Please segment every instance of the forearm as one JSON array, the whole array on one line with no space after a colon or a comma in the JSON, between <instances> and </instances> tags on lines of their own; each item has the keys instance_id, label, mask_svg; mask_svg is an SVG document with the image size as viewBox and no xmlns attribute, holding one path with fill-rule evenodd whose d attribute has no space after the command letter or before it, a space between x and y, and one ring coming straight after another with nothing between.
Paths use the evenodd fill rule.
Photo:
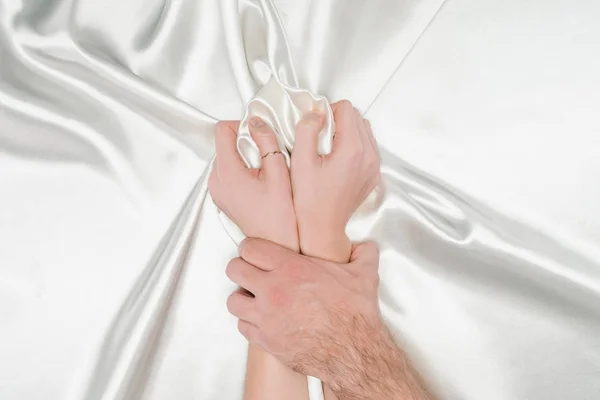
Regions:
<instances>
[{"instance_id":1,"label":"forearm","mask_svg":"<svg viewBox=\"0 0 600 400\"><path fill-rule=\"evenodd\" d=\"M300 236L299 240L300 246L300 252L305 255L330 261L341 263L345 263L349 262L352 246L350 241L346 234L344 229L334 229L329 227L305 226L299 222L299 230Z\"/></svg>"},{"instance_id":2,"label":"forearm","mask_svg":"<svg viewBox=\"0 0 600 400\"><path fill-rule=\"evenodd\" d=\"M397 346L393 338L382 322L374 327L361 319L348 324L346 328L355 330L352 335L354 343L341 345L337 350L338 354L332 354L332 358L339 356L339 362L331 361L332 379L324 386L325 400L432 400L421 381L410 365L406 356ZM316 233L309 239L300 235L301 250L303 254L339 262L347 262L350 257L352 245L344 232L330 233L322 235L325 231L321 229L321 237Z\"/></svg>"},{"instance_id":3,"label":"forearm","mask_svg":"<svg viewBox=\"0 0 600 400\"><path fill-rule=\"evenodd\" d=\"M307 380L306 376L296 373L282 363L270 354L255 346L249 345L247 367L244 395L244 400L279 400L283 399L298 400L307 400L309 396ZM289 234L287 239L279 240L279 243L298 252L298 241L296 237L292 238Z\"/></svg>"},{"instance_id":4,"label":"forearm","mask_svg":"<svg viewBox=\"0 0 600 400\"><path fill-rule=\"evenodd\" d=\"M326 230L322 230L318 233L313 233L305 229L304 238L301 233L300 240L301 252L306 255L337 262L348 262L351 254L351 244L349 239L343 231L326 233ZM325 400L342 400L335 393L330 386L325 384L323 387Z\"/></svg>"},{"instance_id":5,"label":"forearm","mask_svg":"<svg viewBox=\"0 0 600 400\"><path fill-rule=\"evenodd\" d=\"M270 354L251 344L248 351L247 371L244 398L246 400L278 400L282 399L299 400L308 400L308 388L306 376L298 374L294 372Z\"/></svg>"},{"instance_id":6,"label":"forearm","mask_svg":"<svg viewBox=\"0 0 600 400\"><path fill-rule=\"evenodd\" d=\"M403 351L398 348L391 334L383 327L375 327L360 320L351 325L356 331L352 333L353 345L345 345L340 347L337 362L332 362L332 378L330 383L332 391L336 394L339 400L433 400L417 373L413 369Z\"/></svg>"}]
</instances>

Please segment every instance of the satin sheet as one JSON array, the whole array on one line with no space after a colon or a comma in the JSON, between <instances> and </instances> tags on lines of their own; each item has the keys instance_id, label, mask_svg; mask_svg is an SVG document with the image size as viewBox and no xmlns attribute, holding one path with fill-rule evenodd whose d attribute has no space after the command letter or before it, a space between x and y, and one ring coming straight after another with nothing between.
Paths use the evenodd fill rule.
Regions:
<instances>
[{"instance_id":1,"label":"satin sheet","mask_svg":"<svg viewBox=\"0 0 600 400\"><path fill-rule=\"evenodd\" d=\"M366 1L34 0L0 0L0 399L241 399L246 346L224 304L233 287L223 269L236 250L206 192L206 176L214 152L213 135L215 120L243 118L245 106L274 75L332 101L349 97L370 120L381 148L386 195L378 208L355 218L348 230L354 239L376 238L382 248L380 301L384 317L435 393L442 399L597 399L600 392L600 123L600 4L593 0Z\"/></svg>"}]
</instances>

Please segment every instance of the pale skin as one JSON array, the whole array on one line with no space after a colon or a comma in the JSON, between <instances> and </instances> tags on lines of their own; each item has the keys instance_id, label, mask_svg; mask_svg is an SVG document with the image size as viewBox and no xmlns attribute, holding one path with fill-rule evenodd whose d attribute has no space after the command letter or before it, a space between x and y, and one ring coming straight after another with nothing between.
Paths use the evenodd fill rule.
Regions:
<instances>
[{"instance_id":1,"label":"pale skin","mask_svg":"<svg viewBox=\"0 0 600 400\"><path fill-rule=\"evenodd\" d=\"M306 114L297 127L295 147L291 158L291 173L286 167L284 157L277 153L265 158L261 169L247 169L238 154L235 145L238 122L224 122L217 125L216 141L217 155L209 186L214 201L242 230L249 237L264 239L271 245L280 244L290 254L301 253L319 258L318 262L329 262L333 265L351 265L347 262L361 252L359 248L354 249L345 234L345 227L351 215L379 182L379 156L370 125L349 102L343 101L332 105L336 126L336 133L332 153L321 157L316 152L317 138L324 118L316 113ZM263 298L269 298L277 303L277 296L268 296L260 290L263 286L256 282L267 269L273 278L279 264L257 265L252 261L239 258L232 261L226 270L230 278L244 289L233 293L227 304L231 312L240 318L239 329L250 341L245 392L244 399L308 399L306 377L293 371L290 366L301 372L315 375L331 386L325 389L327 399L360 398L347 396L348 387L304 363L293 363L265 341L259 341L251 332L261 332L248 315L240 316ZM278 150L277 140L272 130L260 120L251 120L250 132L263 155ZM371 315L365 326L385 331L383 323ZM293 304L300 305L302 297L298 297ZM380 343L394 344L386 333L388 340ZM283 274L290 269L281 264ZM294 321L286 321L293 326L300 326ZM250 254L259 254L250 247ZM324 265L320 277L328 267ZM261 349L270 350L274 355Z\"/></svg>"},{"instance_id":2,"label":"pale skin","mask_svg":"<svg viewBox=\"0 0 600 400\"><path fill-rule=\"evenodd\" d=\"M262 169L247 169L236 150L236 138L239 121L222 122L217 125L215 138L217 154L209 182L209 189L214 202L222 210L237 224L246 236L267 239L282 245L295 252L299 251L298 234L295 215L293 207L291 186L288 169L282 156L264 158ZM278 400L283 395L292 400L306 400L308 396L306 377L293 371L271 355L251 344L248 351L247 372L244 394L245 400ZM250 133L263 154L277 150L278 146L275 137L269 128L261 121L253 120L250 125Z\"/></svg>"}]
</instances>

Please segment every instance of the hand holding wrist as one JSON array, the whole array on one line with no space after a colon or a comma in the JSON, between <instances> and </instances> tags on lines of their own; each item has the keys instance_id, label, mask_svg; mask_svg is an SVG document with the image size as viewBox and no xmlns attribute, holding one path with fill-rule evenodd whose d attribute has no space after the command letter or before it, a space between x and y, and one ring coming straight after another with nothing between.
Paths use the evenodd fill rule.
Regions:
<instances>
[{"instance_id":1,"label":"hand holding wrist","mask_svg":"<svg viewBox=\"0 0 600 400\"><path fill-rule=\"evenodd\" d=\"M247 239L240 247L240 258L232 260L225 271L235 283L253 288L254 297L235 292L228 300L229 311L245 322L239 327L242 334L252 343L261 347L295 370L318 378L330 385L339 400L350 399L386 400L391 399L430 400L416 373L411 370L408 359L394 342L381 317L377 296L379 253L374 243L365 243L353 246L349 263L337 263L296 254L270 242L256 239Z\"/></svg>"}]
</instances>

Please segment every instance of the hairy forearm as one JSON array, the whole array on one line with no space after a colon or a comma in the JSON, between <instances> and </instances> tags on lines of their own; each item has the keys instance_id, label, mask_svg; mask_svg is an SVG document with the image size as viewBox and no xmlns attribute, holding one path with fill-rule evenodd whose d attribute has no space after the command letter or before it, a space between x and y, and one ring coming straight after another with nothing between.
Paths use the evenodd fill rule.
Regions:
<instances>
[{"instance_id":1,"label":"hairy forearm","mask_svg":"<svg viewBox=\"0 0 600 400\"><path fill-rule=\"evenodd\" d=\"M350 331L351 343L340 343L332 348L328 368L331 372L331 378L324 387L326 400L432 400L421 381L410 365L406 356L397 346L392 336L382 322L374 324L359 318L348 318L346 326L340 327L340 331ZM344 232L324 234L322 229L320 234L315 233L307 239L300 234L301 252L306 255L339 262L347 262L350 256L352 246Z\"/></svg>"},{"instance_id":2,"label":"hairy forearm","mask_svg":"<svg viewBox=\"0 0 600 400\"><path fill-rule=\"evenodd\" d=\"M349 336L351 343L342 344L336 349L332 349L335 353L329 366L332 371L330 385L332 390L340 400L434 400L427 391L422 381L410 364L407 357L397 346L393 338L385 327L374 325L361 318L353 318L349 328L352 332Z\"/></svg>"},{"instance_id":3,"label":"hairy forearm","mask_svg":"<svg viewBox=\"0 0 600 400\"><path fill-rule=\"evenodd\" d=\"M300 250L302 254L336 262L348 262L351 254L351 243L349 239L343 231L339 232L328 232L319 228L319 232L312 232L307 229L304 234L300 233ZM331 387L325 384L323 388L325 400L340 400L339 396L335 394Z\"/></svg>"}]
</instances>

